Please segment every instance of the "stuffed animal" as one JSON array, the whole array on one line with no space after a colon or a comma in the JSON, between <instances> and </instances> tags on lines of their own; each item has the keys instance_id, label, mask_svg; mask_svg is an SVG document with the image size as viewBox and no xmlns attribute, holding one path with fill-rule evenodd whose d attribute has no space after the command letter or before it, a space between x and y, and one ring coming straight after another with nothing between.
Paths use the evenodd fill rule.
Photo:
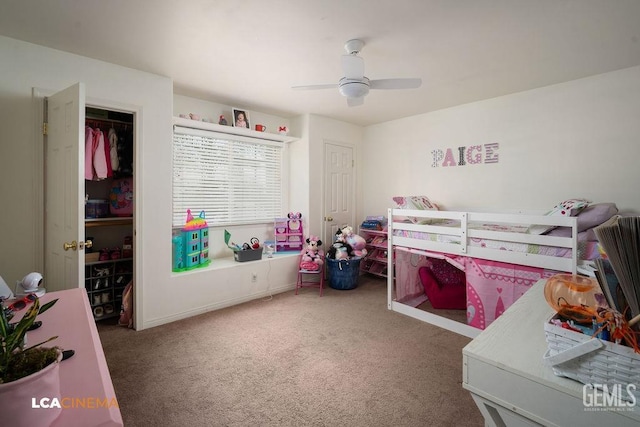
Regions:
<instances>
[{"instance_id":1,"label":"stuffed animal","mask_svg":"<svg viewBox=\"0 0 640 427\"><path fill-rule=\"evenodd\" d=\"M366 240L361 236L353 232L353 228L351 226L347 226L338 231L341 233L341 239L352 247L353 253L355 256L360 257L366 256L367 252L366 247Z\"/></svg>"},{"instance_id":2,"label":"stuffed animal","mask_svg":"<svg viewBox=\"0 0 640 427\"><path fill-rule=\"evenodd\" d=\"M323 252L319 247L323 242L316 236L311 236L305 240L307 245L304 250L303 248L300 266L301 269L311 271L316 271L320 269L324 262L322 258Z\"/></svg>"},{"instance_id":3,"label":"stuffed animal","mask_svg":"<svg viewBox=\"0 0 640 427\"><path fill-rule=\"evenodd\" d=\"M327 253L327 257L333 259L339 260L340 259L350 259L353 254L353 249L351 245L347 243L341 230L339 229L336 233L335 241L330 248Z\"/></svg>"}]
</instances>

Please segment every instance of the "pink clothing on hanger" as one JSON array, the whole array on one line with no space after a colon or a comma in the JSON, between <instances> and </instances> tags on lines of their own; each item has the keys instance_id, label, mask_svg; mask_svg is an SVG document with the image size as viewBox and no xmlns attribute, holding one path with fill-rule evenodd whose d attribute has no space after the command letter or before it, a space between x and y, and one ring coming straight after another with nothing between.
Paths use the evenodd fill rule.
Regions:
<instances>
[{"instance_id":1,"label":"pink clothing on hanger","mask_svg":"<svg viewBox=\"0 0 640 427\"><path fill-rule=\"evenodd\" d=\"M107 133L103 134L104 144L103 142L107 173L107 177L112 177L113 175L113 171L111 163L110 150L109 140L108 139L106 134Z\"/></svg>"},{"instance_id":2,"label":"pink clothing on hanger","mask_svg":"<svg viewBox=\"0 0 640 427\"><path fill-rule=\"evenodd\" d=\"M85 128L85 179L92 180L94 176L93 171L93 129L87 125Z\"/></svg>"},{"instance_id":3,"label":"pink clothing on hanger","mask_svg":"<svg viewBox=\"0 0 640 427\"><path fill-rule=\"evenodd\" d=\"M109 154L111 165L113 171L119 171L119 160L118 156L117 147L118 139L117 134L114 128L110 128L108 133L109 147Z\"/></svg>"},{"instance_id":4,"label":"pink clothing on hanger","mask_svg":"<svg viewBox=\"0 0 640 427\"><path fill-rule=\"evenodd\" d=\"M106 156L104 134L99 128L94 129L93 150L93 167L94 175L95 179L100 180L108 178L108 172Z\"/></svg>"}]
</instances>

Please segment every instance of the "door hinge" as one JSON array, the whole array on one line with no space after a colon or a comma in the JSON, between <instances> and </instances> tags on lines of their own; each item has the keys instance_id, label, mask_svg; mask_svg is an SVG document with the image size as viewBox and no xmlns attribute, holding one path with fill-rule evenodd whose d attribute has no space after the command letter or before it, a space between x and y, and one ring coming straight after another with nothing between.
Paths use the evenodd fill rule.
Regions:
<instances>
[{"instance_id":1,"label":"door hinge","mask_svg":"<svg viewBox=\"0 0 640 427\"><path fill-rule=\"evenodd\" d=\"M43 127L42 129L43 135L48 135L48 124L47 122L43 122Z\"/></svg>"},{"instance_id":2,"label":"door hinge","mask_svg":"<svg viewBox=\"0 0 640 427\"><path fill-rule=\"evenodd\" d=\"M355 163L354 159L352 159L352 167L354 167Z\"/></svg>"}]
</instances>

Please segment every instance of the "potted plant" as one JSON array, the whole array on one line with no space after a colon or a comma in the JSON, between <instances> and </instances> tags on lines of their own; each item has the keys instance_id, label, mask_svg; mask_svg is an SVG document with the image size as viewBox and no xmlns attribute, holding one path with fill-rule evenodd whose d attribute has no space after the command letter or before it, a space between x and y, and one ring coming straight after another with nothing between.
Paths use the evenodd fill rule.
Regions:
<instances>
[{"instance_id":1,"label":"potted plant","mask_svg":"<svg viewBox=\"0 0 640 427\"><path fill-rule=\"evenodd\" d=\"M3 418L13 420L11 425L47 425L55 419L61 413L61 407L51 407L44 411L34 409L35 404L46 400L47 406L60 398L59 369L59 363L62 357L62 353L58 347L47 348L42 345L57 338L56 336L32 345L26 344L25 338L29 329L33 326L37 316L50 308L56 303L57 299L40 306L39 299L34 296L33 304L28 308L24 316L17 322L11 323L13 312L0 305L0 412Z\"/></svg>"}]
</instances>

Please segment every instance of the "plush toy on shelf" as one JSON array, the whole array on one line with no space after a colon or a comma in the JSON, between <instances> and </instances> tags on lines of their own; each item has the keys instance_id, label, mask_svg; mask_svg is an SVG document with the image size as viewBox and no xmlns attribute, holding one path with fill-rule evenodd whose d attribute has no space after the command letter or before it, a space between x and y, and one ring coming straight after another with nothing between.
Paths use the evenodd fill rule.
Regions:
<instances>
[{"instance_id":1,"label":"plush toy on shelf","mask_svg":"<svg viewBox=\"0 0 640 427\"><path fill-rule=\"evenodd\" d=\"M311 236L306 239L306 248L302 250L302 255L300 265L301 270L316 271L320 269L324 262L323 259L323 251L319 247L323 242L316 236Z\"/></svg>"}]
</instances>

